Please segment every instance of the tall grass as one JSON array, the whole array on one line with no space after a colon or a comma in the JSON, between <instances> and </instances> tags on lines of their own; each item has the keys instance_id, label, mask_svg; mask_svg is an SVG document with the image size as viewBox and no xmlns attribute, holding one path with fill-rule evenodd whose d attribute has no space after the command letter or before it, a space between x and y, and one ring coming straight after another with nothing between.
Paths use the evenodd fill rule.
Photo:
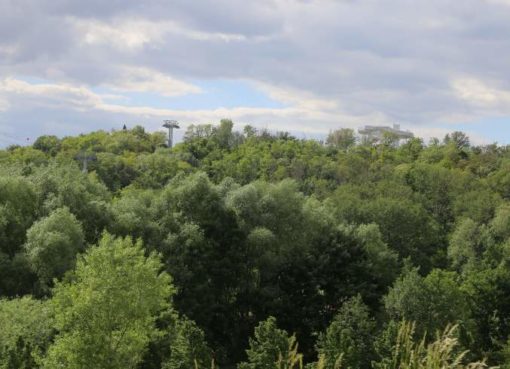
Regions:
<instances>
[{"instance_id":1,"label":"tall grass","mask_svg":"<svg viewBox=\"0 0 510 369\"><path fill-rule=\"evenodd\" d=\"M375 369L487 369L487 365L483 361L467 363L463 363L468 351L458 352L459 343L455 335L458 326L448 326L442 333L438 335L436 340L430 344L426 344L425 338L418 342L414 342L415 323L403 322L399 330L395 347L393 348L391 357L382 360L381 362L374 365Z\"/></svg>"}]
</instances>

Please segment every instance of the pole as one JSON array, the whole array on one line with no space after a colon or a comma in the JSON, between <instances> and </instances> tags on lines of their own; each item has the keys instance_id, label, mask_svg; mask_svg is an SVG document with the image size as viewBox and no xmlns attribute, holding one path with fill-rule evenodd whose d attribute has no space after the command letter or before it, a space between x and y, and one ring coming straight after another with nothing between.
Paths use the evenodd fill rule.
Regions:
<instances>
[{"instance_id":1,"label":"pole","mask_svg":"<svg viewBox=\"0 0 510 369\"><path fill-rule=\"evenodd\" d=\"M163 126L163 127L168 128L168 147L171 148L172 148L173 144L173 129L176 128L180 128L178 122L174 120L165 120Z\"/></svg>"}]
</instances>

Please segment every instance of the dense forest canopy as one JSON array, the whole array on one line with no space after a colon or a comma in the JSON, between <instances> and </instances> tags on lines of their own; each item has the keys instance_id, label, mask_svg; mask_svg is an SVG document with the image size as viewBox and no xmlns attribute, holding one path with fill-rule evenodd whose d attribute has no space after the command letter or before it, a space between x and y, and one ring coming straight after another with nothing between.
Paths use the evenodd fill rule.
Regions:
<instances>
[{"instance_id":1,"label":"dense forest canopy","mask_svg":"<svg viewBox=\"0 0 510 369\"><path fill-rule=\"evenodd\" d=\"M325 142L297 139L286 133L273 134L247 126L239 133L228 119L217 125L189 125L182 143L167 149L164 133L147 133L142 127L110 132L100 131L73 137L40 136L31 147L12 146L0 152L0 368L188 369L210 367L249 369L290 368L305 364L310 368L392 369L403 368L452 368L485 359L471 367L490 365L510 366L510 148L494 145L472 146L465 134L458 132L425 143L417 137L399 145L391 135L377 142L359 142L349 128L331 132Z\"/></svg>"}]
</instances>

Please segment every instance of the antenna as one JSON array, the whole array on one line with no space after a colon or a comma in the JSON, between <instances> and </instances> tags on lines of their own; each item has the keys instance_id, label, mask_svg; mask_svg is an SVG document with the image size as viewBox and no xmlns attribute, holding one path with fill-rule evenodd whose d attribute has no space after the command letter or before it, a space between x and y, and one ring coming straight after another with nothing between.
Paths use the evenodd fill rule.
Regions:
<instances>
[{"instance_id":1,"label":"antenna","mask_svg":"<svg viewBox=\"0 0 510 369\"><path fill-rule=\"evenodd\" d=\"M178 122L175 120L164 120L163 123L164 121L163 127L168 128L169 131L168 136L168 142L167 146L170 148L172 148L173 144L173 130L174 128L178 129L180 128Z\"/></svg>"},{"instance_id":2,"label":"antenna","mask_svg":"<svg viewBox=\"0 0 510 369\"><path fill-rule=\"evenodd\" d=\"M84 151L79 152L75 158L82 161L82 171L83 173L87 173L88 171L88 162L96 160L96 156L94 154L88 153Z\"/></svg>"}]
</instances>

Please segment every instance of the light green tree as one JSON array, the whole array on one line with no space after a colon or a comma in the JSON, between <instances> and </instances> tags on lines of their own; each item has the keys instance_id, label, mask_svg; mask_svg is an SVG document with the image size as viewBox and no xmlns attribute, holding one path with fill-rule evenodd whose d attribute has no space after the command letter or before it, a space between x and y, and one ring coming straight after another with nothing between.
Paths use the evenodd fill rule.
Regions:
<instances>
[{"instance_id":1,"label":"light green tree","mask_svg":"<svg viewBox=\"0 0 510 369\"><path fill-rule=\"evenodd\" d=\"M39 277L42 285L49 285L53 278L59 278L68 270L74 266L76 255L84 249L84 235L81 225L67 208L61 208L54 211L48 216L34 223L27 233L27 241L25 245L25 250L27 258L33 269Z\"/></svg>"},{"instance_id":2,"label":"light green tree","mask_svg":"<svg viewBox=\"0 0 510 369\"><path fill-rule=\"evenodd\" d=\"M370 364L374 356L372 340L375 330L375 321L371 318L367 307L363 302L360 296L358 296L346 301L324 334L319 335L318 345L317 345L319 356L323 358L324 369L334 369L340 361L342 368L363 369L370 368Z\"/></svg>"},{"instance_id":3,"label":"light green tree","mask_svg":"<svg viewBox=\"0 0 510 369\"><path fill-rule=\"evenodd\" d=\"M301 355L297 353L297 344L294 336L290 336L286 331L278 328L275 317L271 317L260 323L255 329L254 338L249 339L250 347L246 352L248 357L248 362L243 362L238 365L238 369L261 369L290 368L294 367L296 361L301 361Z\"/></svg>"},{"instance_id":4,"label":"light green tree","mask_svg":"<svg viewBox=\"0 0 510 369\"><path fill-rule=\"evenodd\" d=\"M40 350L44 350L48 345L52 335L53 315L50 307L47 301L42 301L36 300L30 297L24 297L10 300L0 300L0 368L14 368L18 369L23 368L31 368L30 364L34 364L36 353Z\"/></svg>"},{"instance_id":5,"label":"light green tree","mask_svg":"<svg viewBox=\"0 0 510 369\"><path fill-rule=\"evenodd\" d=\"M205 342L204 332L192 321L184 317L177 319L171 335L170 346L170 355L162 366L162 369L191 369L196 367L201 368L208 368L214 365L212 357L212 352Z\"/></svg>"},{"instance_id":6,"label":"light green tree","mask_svg":"<svg viewBox=\"0 0 510 369\"><path fill-rule=\"evenodd\" d=\"M159 333L155 323L160 313L169 308L170 298L174 292L169 274L160 273L162 265L156 253L145 257L141 242L134 243L129 239L114 238L105 233L97 247L93 247L78 261L74 275L67 280L56 284L52 301L55 313L56 327L59 332L43 363L46 369L64 368L69 369L134 369L140 361L149 341Z\"/></svg>"}]
</instances>

